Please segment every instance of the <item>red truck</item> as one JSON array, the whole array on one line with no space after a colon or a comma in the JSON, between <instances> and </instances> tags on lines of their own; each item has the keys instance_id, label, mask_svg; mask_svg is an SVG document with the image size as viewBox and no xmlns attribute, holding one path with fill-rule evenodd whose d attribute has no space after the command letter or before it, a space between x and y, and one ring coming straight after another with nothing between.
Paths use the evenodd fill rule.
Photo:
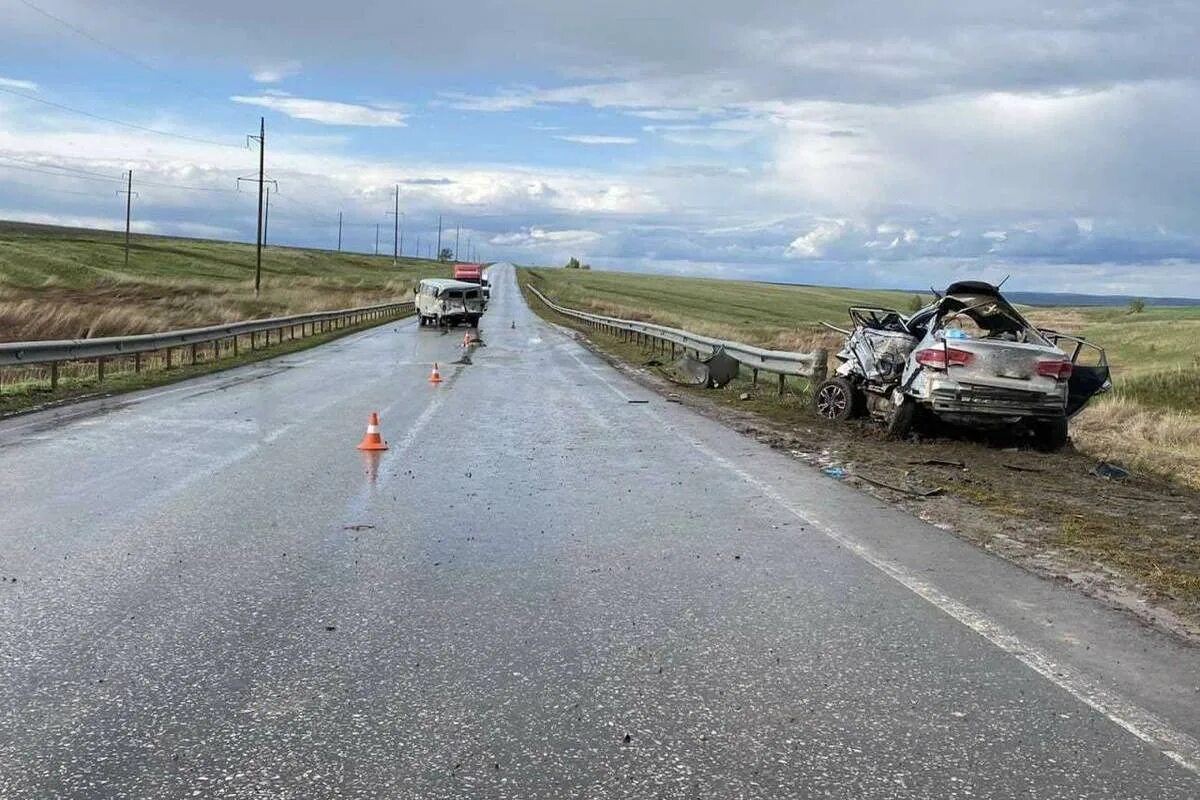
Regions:
<instances>
[{"instance_id":1,"label":"red truck","mask_svg":"<svg viewBox=\"0 0 1200 800\"><path fill-rule=\"evenodd\" d=\"M460 281L483 285L482 264L458 263L453 266L453 279Z\"/></svg>"}]
</instances>

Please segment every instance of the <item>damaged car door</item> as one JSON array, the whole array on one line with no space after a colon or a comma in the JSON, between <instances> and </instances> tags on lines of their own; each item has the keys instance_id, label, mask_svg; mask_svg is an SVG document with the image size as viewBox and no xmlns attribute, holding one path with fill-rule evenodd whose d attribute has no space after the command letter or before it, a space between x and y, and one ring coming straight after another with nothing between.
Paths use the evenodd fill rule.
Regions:
<instances>
[{"instance_id":1,"label":"damaged car door","mask_svg":"<svg viewBox=\"0 0 1200 800\"><path fill-rule=\"evenodd\" d=\"M1096 395L1111 389L1111 376L1106 354L1104 349L1080 337L1047 329L1040 329L1040 333L1049 341L1067 354L1072 364L1072 372L1068 383L1066 413L1068 417L1073 417Z\"/></svg>"}]
</instances>

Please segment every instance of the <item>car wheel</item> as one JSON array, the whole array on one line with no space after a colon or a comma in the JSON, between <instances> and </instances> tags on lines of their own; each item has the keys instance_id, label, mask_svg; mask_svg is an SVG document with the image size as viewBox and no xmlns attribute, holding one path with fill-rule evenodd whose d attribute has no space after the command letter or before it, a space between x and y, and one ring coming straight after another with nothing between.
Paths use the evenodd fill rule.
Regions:
<instances>
[{"instance_id":1,"label":"car wheel","mask_svg":"<svg viewBox=\"0 0 1200 800\"><path fill-rule=\"evenodd\" d=\"M1069 425L1068 420L1065 416L1042 420L1036 420L1033 424L1034 444L1037 449L1046 452L1056 452L1066 445L1069 437Z\"/></svg>"},{"instance_id":2,"label":"car wheel","mask_svg":"<svg viewBox=\"0 0 1200 800\"><path fill-rule=\"evenodd\" d=\"M813 408L816 414L827 419L838 421L845 421L854 416L857 410L856 396L857 392L849 381L841 377L833 377L825 380L817 386L813 396Z\"/></svg>"},{"instance_id":3,"label":"car wheel","mask_svg":"<svg viewBox=\"0 0 1200 800\"><path fill-rule=\"evenodd\" d=\"M917 405L912 399L904 397L899 404L894 406L888 418L887 431L890 438L901 439L908 435L913 426Z\"/></svg>"}]
</instances>

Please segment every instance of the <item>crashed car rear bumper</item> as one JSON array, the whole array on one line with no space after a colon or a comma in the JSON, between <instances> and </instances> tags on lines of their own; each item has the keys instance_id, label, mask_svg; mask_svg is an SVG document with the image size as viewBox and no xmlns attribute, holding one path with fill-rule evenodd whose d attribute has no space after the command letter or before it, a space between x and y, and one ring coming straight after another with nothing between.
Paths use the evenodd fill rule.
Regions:
<instances>
[{"instance_id":1,"label":"crashed car rear bumper","mask_svg":"<svg viewBox=\"0 0 1200 800\"><path fill-rule=\"evenodd\" d=\"M1060 417L1065 415L1064 399L1061 395L1001 388L975 384L961 384L934 386L927 401L935 413L943 413L1016 417Z\"/></svg>"}]
</instances>

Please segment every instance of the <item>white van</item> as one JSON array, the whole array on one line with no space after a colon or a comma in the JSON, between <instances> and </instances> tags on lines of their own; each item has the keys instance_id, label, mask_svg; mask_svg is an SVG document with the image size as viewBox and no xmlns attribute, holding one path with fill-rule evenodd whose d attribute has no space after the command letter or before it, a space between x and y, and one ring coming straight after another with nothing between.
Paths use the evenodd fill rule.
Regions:
<instances>
[{"instance_id":1,"label":"white van","mask_svg":"<svg viewBox=\"0 0 1200 800\"><path fill-rule=\"evenodd\" d=\"M476 325L484 310L484 303L481 287L477 284L447 279L422 279L415 290L415 303L420 325L452 326L464 322L471 325Z\"/></svg>"}]
</instances>

